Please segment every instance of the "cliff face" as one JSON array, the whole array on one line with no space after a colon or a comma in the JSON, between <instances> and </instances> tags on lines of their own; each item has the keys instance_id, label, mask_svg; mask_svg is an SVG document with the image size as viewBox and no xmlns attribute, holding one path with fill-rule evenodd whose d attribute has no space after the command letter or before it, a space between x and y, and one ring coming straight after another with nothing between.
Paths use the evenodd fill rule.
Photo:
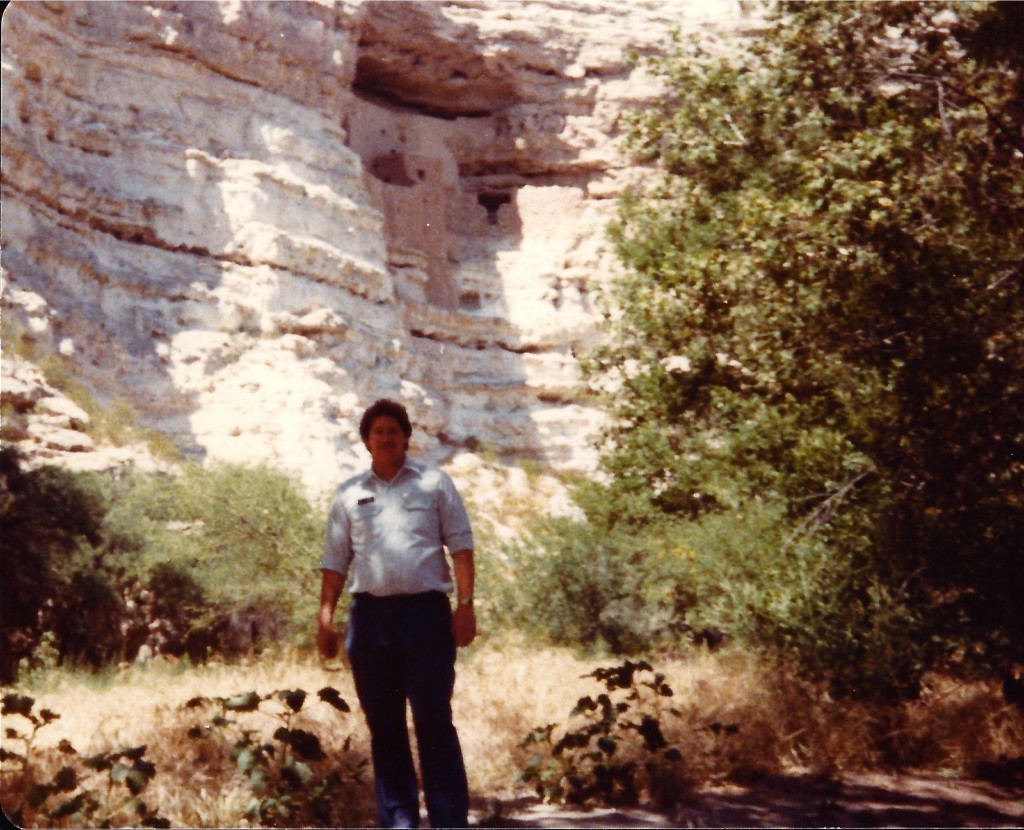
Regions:
<instances>
[{"instance_id":1,"label":"cliff face","mask_svg":"<svg viewBox=\"0 0 1024 830\"><path fill-rule=\"evenodd\" d=\"M212 3L71 2L11 4L3 18L3 254L5 315L21 338L71 359L76 376L102 399L131 403L145 423L202 456L273 463L301 475L314 492L327 489L362 460L357 418L372 399L389 395L405 402L418 428L414 446L435 462L475 447L577 468L593 463L588 441L600 415L584 404L572 352L601 334L592 289L614 269L602 235L623 186L638 174L616 148L618 115L657 94L656 86L625 62L626 50L656 50L673 25L731 24L739 18L733 4L606 2L462 2ZM4 344L5 390L20 390L21 412L53 415L52 391L24 392L31 371ZM86 451L69 441L49 441L52 454ZM71 434L82 427L81 412L57 424ZM24 441L39 453L45 441L29 428Z\"/></svg>"}]
</instances>

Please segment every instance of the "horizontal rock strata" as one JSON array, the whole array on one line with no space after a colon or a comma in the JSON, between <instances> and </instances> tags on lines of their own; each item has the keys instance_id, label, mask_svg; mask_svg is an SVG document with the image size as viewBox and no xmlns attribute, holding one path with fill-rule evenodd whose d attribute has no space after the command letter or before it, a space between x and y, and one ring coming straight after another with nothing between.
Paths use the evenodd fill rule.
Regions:
<instances>
[{"instance_id":1,"label":"horizontal rock strata","mask_svg":"<svg viewBox=\"0 0 1024 830\"><path fill-rule=\"evenodd\" d=\"M709 7L701 3L467 2L214 3L50 2L12 4L3 16L3 247L5 335L58 356L101 401L129 403L144 422L199 457L270 462L300 475L319 494L365 460L356 427L361 409L383 394L406 402L417 425L416 450L438 462L468 448L584 469L595 463L589 442L601 419L585 402L572 354L602 333L593 291L615 269L602 235L619 191L638 174L617 148L619 116L659 92L625 54L659 49L672 25L733 25L741 18L733 3ZM67 454L89 449L67 435L41 439L32 432L20 440ZM4 384L28 371L12 365ZM73 422L59 427L89 438Z\"/></svg>"}]
</instances>

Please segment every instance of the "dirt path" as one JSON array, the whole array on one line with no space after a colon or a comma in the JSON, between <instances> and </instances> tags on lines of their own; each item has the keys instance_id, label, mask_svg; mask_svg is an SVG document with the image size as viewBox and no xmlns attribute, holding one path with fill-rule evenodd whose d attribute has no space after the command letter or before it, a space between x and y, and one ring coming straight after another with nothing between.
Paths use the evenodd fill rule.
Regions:
<instances>
[{"instance_id":1,"label":"dirt path","mask_svg":"<svg viewBox=\"0 0 1024 830\"><path fill-rule=\"evenodd\" d=\"M536 828L749 827L1024 827L1024 790L1006 790L987 783L958 781L927 775L845 774L825 783L797 777L775 776L749 788L707 789L667 815L632 808L580 810L541 804L537 799L523 798L501 804L500 812L491 807L474 813L479 826Z\"/></svg>"}]
</instances>

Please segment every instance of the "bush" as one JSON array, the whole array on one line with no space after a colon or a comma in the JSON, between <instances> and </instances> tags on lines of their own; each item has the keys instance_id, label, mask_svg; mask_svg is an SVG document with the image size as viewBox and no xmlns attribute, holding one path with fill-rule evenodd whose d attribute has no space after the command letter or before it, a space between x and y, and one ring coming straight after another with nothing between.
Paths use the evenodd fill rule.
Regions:
<instances>
[{"instance_id":1,"label":"bush","mask_svg":"<svg viewBox=\"0 0 1024 830\"><path fill-rule=\"evenodd\" d=\"M920 672L933 656L926 609L916 609L910 590L896 591L877 578L873 569L844 556L826 532L800 535L793 530L783 502L753 501L730 513L713 513L673 527L677 546L692 550L690 577L698 600L688 620L695 629L721 630L750 649L775 652L807 678L827 681L836 696L913 697Z\"/></svg>"},{"instance_id":2,"label":"bush","mask_svg":"<svg viewBox=\"0 0 1024 830\"><path fill-rule=\"evenodd\" d=\"M222 465L207 469L192 465L178 477L128 474L112 480L50 467L26 471L16 451L5 447L0 454L0 508L4 531L3 582L7 592L1 624L3 682L13 682L20 660L30 661L45 632L61 659L96 669L116 660L132 659L145 643L153 650L201 660L213 653L236 654L289 638L300 643L310 639L318 600L315 566L324 526L294 480L269 468Z\"/></svg>"},{"instance_id":3,"label":"bush","mask_svg":"<svg viewBox=\"0 0 1024 830\"><path fill-rule=\"evenodd\" d=\"M606 531L596 525L567 519L551 519L540 524L531 538L511 551L514 574L508 595L513 617L519 625L546 633L555 643L606 648L616 654L636 654L660 643L675 643L688 628L685 618L697 601L683 563L655 536L641 536L619 530Z\"/></svg>"},{"instance_id":4,"label":"bush","mask_svg":"<svg viewBox=\"0 0 1024 830\"><path fill-rule=\"evenodd\" d=\"M283 638L304 644L311 636L318 599L315 567L324 532L324 519L315 512L297 483L286 474L265 466L218 464L207 467L187 464L179 476L132 477L114 503L107 520L109 531L143 540L140 552L127 571L145 597L139 604L146 607L151 620L162 620L173 650L202 660L210 653L236 653L266 646Z\"/></svg>"},{"instance_id":5,"label":"bush","mask_svg":"<svg viewBox=\"0 0 1024 830\"><path fill-rule=\"evenodd\" d=\"M44 631L61 620L66 634L72 634L72 650L85 647L87 638L101 639L106 631L77 627L80 620L74 617L76 604L71 600L72 583L103 593L99 586L106 577L97 549L102 540L102 525L106 502L97 478L53 467L25 470L21 456L11 447L0 448L0 522L3 528L3 554L0 566L5 595L0 623L0 679L7 684L14 679L19 661L30 656ZM104 592L102 602L105 616L113 610L109 594ZM106 617L113 621L116 615Z\"/></svg>"},{"instance_id":6,"label":"bush","mask_svg":"<svg viewBox=\"0 0 1024 830\"><path fill-rule=\"evenodd\" d=\"M520 747L533 751L519 778L519 783L531 786L546 803L636 805L645 797L654 799L661 808L676 803L691 789L683 756L677 747L670 745L663 732L663 720L680 714L666 703L674 694L664 675L655 672L649 663L627 661L620 665L597 669L588 674L606 688L595 699L589 695L579 699L565 725L551 724L534 730L526 736Z\"/></svg>"},{"instance_id":7,"label":"bush","mask_svg":"<svg viewBox=\"0 0 1024 830\"><path fill-rule=\"evenodd\" d=\"M61 601L61 612L55 615L52 624L59 643L62 657L71 662L94 668L100 668L125 657L126 634L129 626L129 614L123 597L111 575L102 571L79 571L74 574L66 585L66 598Z\"/></svg>"},{"instance_id":8,"label":"bush","mask_svg":"<svg viewBox=\"0 0 1024 830\"><path fill-rule=\"evenodd\" d=\"M501 600L519 626L539 631L557 644L582 645L624 655L677 650L703 643L714 649L732 641L749 650L775 653L806 679L827 682L836 697L914 697L921 671L937 658L938 641L931 636L937 622L927 607L918 608L912 583L898 590L878 579L875 570L844 555L825 529L815 533L794 531L784 500L752 500L728 512L711 512L690 521L651 516L641 532L628 530L608 517L616 498L591 486L580 495L590 519L581 522L564 519L542 522L531 536L512 551L513 573Z\"/></svg>"}]
</instances>

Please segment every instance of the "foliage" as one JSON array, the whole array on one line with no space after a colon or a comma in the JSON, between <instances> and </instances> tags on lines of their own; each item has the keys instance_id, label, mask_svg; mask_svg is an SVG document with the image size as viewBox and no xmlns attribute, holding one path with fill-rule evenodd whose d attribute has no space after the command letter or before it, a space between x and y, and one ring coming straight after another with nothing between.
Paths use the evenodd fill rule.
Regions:
<instances>
[{"instance_id":1,"label":"foliage","mask_svg":"<svg viewBox=\"0 0 1024 830\"><path fill-rule=\"evenodd\" d=\"M52 467L26 470L20 455L11 447L0 448L0 521L3 527L4 556L0 558L0 568L5 594L0 633L3 654L0 675L5 683L13 678L19 661L30 656L44 631L58 624L63 628L64 646L74 657L89 660L102 658L94 624L111 625L116 633L122 608L103 584L101 551L105 497L97 478ZM86 591L97 606L84 606L69 599L76 588Z\"/></svg>"},{"instance_id":2,"label":"foliage","mask_svg":"<svg viewBox=\"0 0 1024 830\"><path fill-rule=\"evenodd\" d=\"M56 634L52 631L44 631L35 645L30 654L18 661L16 675L19 681L27 686L31 687L34 676L44 676L55 671L60 666L60 652Z\"/></svg>"},{"instance_id":3,"label":"foliage","mask_svg":"<svg viewBox=\"0 0 1024 830\"><path fill-rule=\"evenodd\" d=\"M798 535L787 521L786 504L762 499L749 502L732 511L710 511L695 520L659 525L666 544L695 600L685 618L694 639L712 646L734 640L753 648L768 645L790 658L797 656L800 668L810 677L828 680L833 694L844 697L879 697L889 700L913 695L918 679L936 647L929 635L930 617L926 609L916 609L868 568L861 567L820 535Z\"/></svg>"},{"instance_id":4,"label":"foliage","mask_svg":"<svg viewBox=\"0 0 1024 830\"><path fill-rule=\"evenodd\" d=\"M506 621L540 634L555 643L630 655L657 651L676 652L686 643L715 650L732 641L755 647L770 644L790 655L799 655L803 670L810 676L829 679L834 694L856 697L872 694L893 698L910 695L936 646L929 637L929 614L908 605L871 571L857 568L817 536L793 538L784 504L753 501L730 513L710 512L696 520L660 521L633 532L620 526L605 531L598 519L604 506L595 498L583 497L588 520L557 519L541 522L530 536L510 551L514 577L498 589Z\"/></svg>"},{"instance_id":5,"label":"foliage","mask_svg":"<svg viewBox=\"0 0 1024 830\"><path fill-rule=\"evenodd\" d=\"M322 521L292 479L275 470L234 465L186 466L179 476L148 476L129 471L117 477L75 473L55 467L27 468L15 449L0 449L0 515L4 529L3 581L7 592L1 625L4 683L14 680L20 662L26 670L43 659L42 642L63 661L95 668L135 656L144 643L167 653L202 660L212 653L237 654L306 631L315 615L316 599L312 565L323 536Z\"/></svg>"},{"instance_id":6,"label":"foliage","mask_svg":"<svg viewBox=\"0 0 1024 830\"><path fill-rule=\"evenodd\" d=\"M660 642L675 641L690 628L686 623L687 613L697 602L686 574L686 562L670 550L662 539L619 529L606 532L594 524L563 518L542 521L528 539L509 550L515 576L503 604L520 627L540 629L556 643L606 646L614 654L637 654Z\"/></svg>"},{"instance_id":7,"label":"foliage","mask_svg":"<svg viewBox=\"0 0 1024 830\"><path fill-rule=\"evenodd\" d=\"M49 826L118 827L122 826L169 827L170 823L142 800L141 796L156 774L156 767L145 758L146 746L127 747L82 758L68 741L61 740L58 750L63 762L50 781L40 780L40 770L34 760L33 746L37 733L61 717L48 709L38 709L34 698L10 692L3 697L2 713L5 718L4 747L0 752L4 796L21 795L20 801L7 815L19 826L42 820ZM28 726L27 733L9 725L12 717ZM12 743L21 746L21 751L8 749Z\"/></svg>"},{"instance_id":8,"label":"foliage","mask_svg":"<svg viewBox=\"0 0 1024 830\"><path fill-rule=\"evenodd\" d=\"M246 809L246 818L265 826L338 826L345 803L345 792L362 783L367 759L350 760L350 738L345 741L342 768L329 763L320 739L315 733L295 726L294 721L304 710L309 695L305 690L297 688L274 691L264 695L251 691L218 698L196 697L185 703L188 709L216 707L217 714L204 723L191 728L187 734L193 741L224 743L222 735L232 742L229 755L254 796ZM239 716L258 712L281 723L268 742L261 733L237 720ZM324 687L318 693L318 699L343 716L352 710L334 687Z\"/></svg>"},{"instance_id":9,"label":"foliage","mask_svg":"<svg viewBox=\"0 0 1024 830\"><path fill-rule=\"evenodd\" d=\"M186 465L178 476L133 477L112 506L106 523L112 531L140 538L141 550L129 573L151 596L155 615L170 622L186 653L202 660L208 652L232 652L263 644L311 629L307 621L315 618L314 555L323 542L323 522L292 478L281 472L265 466L217 464L206 467Z\"/></svg>"},{"instance_id":10,"label":"foliage","mask_svg":"<svg viewBox=\"0 0 1024 830\"><path fill-rule=\"evenodd\" d=\"M591 512L599 527L632 529L743 512L758 504L782 506L774 555L789 558L797 547L812 552L811 574L791 569L791 603L782 615L760 603L766 643L794 655L809 672L849 674L836 691L912 695L924 665L962 650L981 664L1007 666L1023 658L1024 611L1012 595L1024 578L1019 539L1024 538L1024 468L1017 450L1024 442L1024 210L1024 112L1018 102L1020 59L986 50L1005 5L899 3L782 5L762 37L737 52L678 41L669 54L649 60L668 94L629 120L629 146L665 173L660 185L625 198L611 234L627 270L606 299L615 337L584 364L594 386L606 391L613 419L604 444L610 508ZM857 678L855 668L880 645L893 655L907 642L929 643L938 645ZM765 581L751 568L754 586L785 576L771 565L772 551L760 551ZM889 670L905 675L897 683L884 679ZM816 623L807 637L801 621Z\"/></svg>"},{"instance_id":11,"label":"foliage","mask_svg":"<svg viewBox=\"0 0 1024 830\"><path fill-rule=\"evenodd\" d=\"M605 693L580 698L570 714L568 726L549 724L528 734L520 746L535 751L524 766L518 783L533 787L546 802L581 804L594 803L624 805L635 805L645 796L653 798L663 806L679 799L689 788L684 757L676 746L670 745L663 727L668 716L680 717L682 713L664 703L675 694L663 674L655 672L647 661L634 662L628 660L619 665L599 668L584 676L593 678L605 687ZM715 723L709 727L717 734L730 735L738 731L738 725Z\"/></svg>"}]
</instances>

